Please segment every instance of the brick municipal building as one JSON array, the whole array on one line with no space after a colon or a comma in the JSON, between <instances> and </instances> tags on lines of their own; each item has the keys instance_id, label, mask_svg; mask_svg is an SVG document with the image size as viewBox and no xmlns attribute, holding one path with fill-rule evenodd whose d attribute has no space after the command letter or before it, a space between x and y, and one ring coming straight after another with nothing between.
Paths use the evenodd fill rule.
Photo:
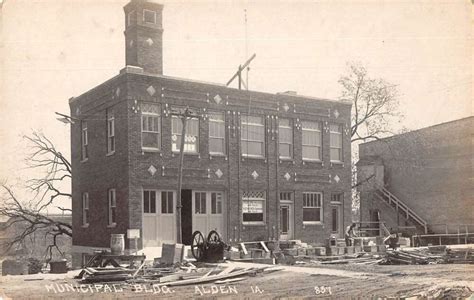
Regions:
<instances>
[{"instance_id":1,"label":"brick municipal building","mask_svg":"<svg viewBox=\"0 0 474 300\"><path fill-rule=\"evenodd\" d=\"M299 239L312 244L323 244L329 236L343 237L344 228L351 221L351 186L350 103L300 96L293 92L273 94L229 88L224 85L163 76L162 36L162 5L151 2L133 0L125 6L125 41L126 65L118 75L79 96L69 99L71 116L77 120L71 127L71 147L73 170L73 253L77 256L98 249L110 248L110 234L126 234L128 229L140 229L138 248L158 247L165 243L176 243L176 206L179 155L182 127L181 119L170 112L189 107L197 117L187 120L184 151L181 218L183 243L189 245L193 231L200 230L205 234L216 229L228 244L244 241ZM126 250L134 243L126 239Z\"/></svg>"}]
</instances>

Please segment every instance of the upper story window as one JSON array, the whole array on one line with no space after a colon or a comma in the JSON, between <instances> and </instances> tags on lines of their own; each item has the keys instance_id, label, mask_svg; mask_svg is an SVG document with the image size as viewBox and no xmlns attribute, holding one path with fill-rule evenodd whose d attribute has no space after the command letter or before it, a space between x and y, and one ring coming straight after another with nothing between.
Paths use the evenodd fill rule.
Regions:
<instances>
[{"instance_id":1,"label":"upper story window","mask_svg":"<svg viewBox=\"0 0 474 300\"><path fill-rule=\"evenodd\" d=\"M279 157L281 158L288 159L293 157L293 129L291 125L291 121L288 119L280 119L279 122Z\"/></svg>"},{"instance_id":2,"label":"upper story window","mask_svg":"<svg viewBox=\"0 0 474 300\"><path fill-rule=\"evenodd\" d=\"M113 113L109 111L106 112L107 118L107 154L111 154L115 152L115 122Z\"/></svg>"},{"instance_id":3,"label":"upper story window","mask_svg":"<svg viewBox=\"0 0 474 300\"><path fill-rule=\"evenodd\" d=\"M209 154L225 154L225 118L224 113L213 112L209 114Z\"/></svg>"},{"instance_id":4,"label":"upper story window","mask_svg":"<svg viewBox=\"0 0 474 300\"><path fill-rule=\"evenodd\" d=\"M343 160L342 147L342 127L341 125L331 124L330 127L330 160L333 161L338 162L342 162Z\"/></svg>"},{"instance_id":5,"label":"upper story window","mask_svg":"<svg viewBox=\"0 0 474 300\"><path fill-rule=\"evenodd\" d=\"M143 12L143 21L146 23L151 23L156 24L156 12L154 11L144 9Z\"/></svg>"},{"instance_id":6,"label":"upper story window","mask_svg":"<svg viewBox=\"0 0 474 300\"><path fill-rule=\"evenodd\" d=\"M135 21L136 17L136 12L134 10L130 11L127 15L127 26L128 26L132 25Z\"/></svg>"},{"instance_id":7,"label":"upper story window","mask_svg":"<svg viewBox=\"0 0 474 300\"><path fill-rule=\"evenodd\" d=\"M88 226L89 224L89 194L86 192L85 191L82 195L82 225L84 226Z\"/></svg>"},{"instance_id":8,"label":"upper story window","mask_svg":"<svg viewBox=\"0 0 474 300\"><path fill-rule=\"evenodd\" d=\"M142 110L141 122L142 126L141 128L142 134L142 149L159 150L161 146L161 121L160 114L159 105L153 104L145 104L141 106Z\"/></svg>"},{"instance_id":9,"label":"upper story window","mask_svg":"<svg viewBox=\"0 0 474 300\"><path fill-rule=\"evenodd\" d=\"M263 117L249 116L241 116L241 152L243 156L256 157L265 157L265 128L264 121Z\"/></svg>"},{"instance_id":10,"label":"upper story window","mask_svg":"<svg viewBox=\"0 0 474 300\"><path fill-rule=\"evenodd\" d=\"M115 225L116 223L116 206L117 208L116 201L116 190L114 189L109 189L108 192L108 224L111 225Z\"/></svg>"},{"instance_id":11,"label":"upper story window","mask_svg":"<svg viewBox=\"0 0 474 300\"><path fill-rule=\"evenodd\" d=\"M317 223L322 222L322 193L303 193L303 223Z\"/></svg>"},{"instance_id":12,"label":"upper story window","mask_svg":"<svg viewBox=\"0 0 474 300\"><path fill-rule=\"evenodd\" d=\"M81 121L81 160L83 160L83 161L88 159L88 139L87 122L85 121Z\"/></svg>"},{"instance_id":13,"label":"upper story window","mask_svg":"<svg viewBox=\"0 0 474 300\"><path fill-rule=\"evenodd\" d=\"M318 122L302 121L302 154L303 160L321 160L322 155L321 154L321 143L322 137L321 128L321 124Z\"/></svg>"},{"instance_id":14,"label":"upper story window","mask_svg":"<svg viewBox=\"0 0 474 300\"><path fill-rule=\"evenodd\" d=\"M198 153L199 137L199 120L196 118L192 118L187 120L186 125L186 131L184 141L184 152L193 153ZM182 128L182 120L177 116L172 116L172 151L176 152L180 151L181 140Z\"/></svg>"},{"instance_id":15,"label":"upper story window","mask_svg":"<svg viewBox=\"0 0 474 300\"><path fill-rule=\"evenodd\" d=\"M242 203L243 223L264 223L265 217L265 207L266 195L265 191L247 191L242 193Z\"/></svg>"}]
</instances>

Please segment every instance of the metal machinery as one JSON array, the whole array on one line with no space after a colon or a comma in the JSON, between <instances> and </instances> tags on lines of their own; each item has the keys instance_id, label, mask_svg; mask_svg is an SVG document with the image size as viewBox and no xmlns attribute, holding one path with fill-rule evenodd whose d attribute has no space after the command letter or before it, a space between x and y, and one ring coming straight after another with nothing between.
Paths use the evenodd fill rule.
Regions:
<instances>
[{"instance_id":1,"label":"metal machinery","mask_svg":"<svg viewBox=\"0 0 474 300\"><path fill-rule=\"evenodd\" d=\"M224 256L224 250L229 247L222 241L220 236L216 230L211 230L208 235L206 240L203 235L200 231L194 231L192 238L191 250L194 257L198 262L215 262L222 261Z\"/></svg>"}]
</instances>

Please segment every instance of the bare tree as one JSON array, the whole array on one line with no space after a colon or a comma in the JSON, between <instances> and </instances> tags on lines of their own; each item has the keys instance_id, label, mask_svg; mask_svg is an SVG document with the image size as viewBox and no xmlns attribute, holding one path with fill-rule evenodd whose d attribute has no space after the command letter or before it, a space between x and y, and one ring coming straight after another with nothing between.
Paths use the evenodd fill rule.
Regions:
<instances>
[{"instance_id":1,"label":"bare tree","mask_svg":"<svg viewBox=\"0 0 474 300\"><path fill-rule=\"evenodd\" d=\"M19 230L15 232L6 242L3 246L6 251L10 250L16 245L20 245L30 238L36 233L44 233L45 239L51 237L51 244L47 246L46 252L51 260L53 249L56 249L59 253L63 254L57 243L57 238L63 235L72 237L72 228L71 224L48 217L47 213L47 209L55 205L55 202L61 198L71 199L71 194L60 190L62 185L67 184L71 178L71 165L68 159L60 152L56 149L51 141L41 133L33 132L31 136L24 136L32 150L26 159L28 167L42 173L36 178L26 181L26 187L29 193L25 193L24 199L20 199L16 196L11 187L4 183L0 184L3 190L3 200L0 206L0 215L9 219L8 223L8 227L16 226ZM60 207L56 207L63 211L71 211L71 209Z\"/></svg>"},{"instance_id":2,"label":"bare tree","mask_svg":"<svg viewBox=\"0 0 474 300\"><path fill-rule=\"evenodd\" d=\"M357 177L355 164L358 159L357 144L379 139L389 135L396 134L392 125L401 121L403 117L399 110L398 91L396 86L380 78L370 78L366 69L362 65L355 63L349 64L349 70L348 74L340 77L339 82L342 87L342 91L341 98L352 102L351 128L352 158L352 178L353 198L352 206L354 214L358 214L360 200L355 188L364 184L373 178L373 176L360 180Z\"/></svg>"},{"instance_id":3,"label":"bare tree","mask_svg":"<svg viewBox=\"0 0 474 300\"><path fill-rule=\"evenodd\" d=\"M368 76L367 71L363 66L356 64L352 64L348 75L343 76L338 80L342 87L342 98L353 102L351 122L351 142L364 142L380 138L395 133L390 125L396 122L400 122L402 116L399 111L398 92L396 86L380 78L373 79Z\"/></svg>"}]
</instances>

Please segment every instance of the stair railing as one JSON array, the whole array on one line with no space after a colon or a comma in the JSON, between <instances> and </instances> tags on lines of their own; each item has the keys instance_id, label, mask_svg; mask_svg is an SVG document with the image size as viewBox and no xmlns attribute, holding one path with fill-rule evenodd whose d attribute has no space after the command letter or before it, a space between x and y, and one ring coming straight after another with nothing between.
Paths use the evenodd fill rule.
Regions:
<instances>
[{"instance_id":1,"label":"stair railing","mask_svg":"<svg viewBox=\"0 0 474 300\"><path fill-rule=\"evenodd\" d=\"M381 193L383 195L382 196L376 193L374 194L376 195L382 200L392 206L392 202L395 206L395 209L398 214L399 210L402 210L406 215L407 219L410 217L414 220L420 225L424 227L425 234L429 233L428 232L427 227L428 229L427 223L425 220L418 215L409 207L397 197L384 187L382 186L377 186L377 191Z\"/></svg>"}]
</instances>

